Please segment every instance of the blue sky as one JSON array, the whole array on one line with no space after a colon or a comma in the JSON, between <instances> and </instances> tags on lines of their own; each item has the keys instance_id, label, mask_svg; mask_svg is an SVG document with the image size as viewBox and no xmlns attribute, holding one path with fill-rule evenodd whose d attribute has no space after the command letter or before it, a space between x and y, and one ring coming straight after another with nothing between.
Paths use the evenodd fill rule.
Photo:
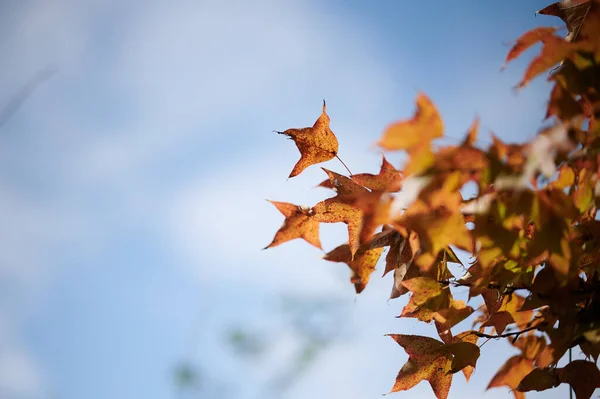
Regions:
<instances>
[{"instance_id":1,"label":"blue sky","mask_svg":"<svg viewBox=\"0 0 600 399\"><path fill-rule=\"evenodd\" d=\"M173 398L172 368L183 360L198 365L212 382L214 397L259 398L266 382L292 362L301 338L280 306L282 296L304 301L319 298L334 301L335 337L283 396L287 398L375 398L388 391L407 356L384 333L434 334L434 327L396 318L406 299L387 302L392 276L381 279L379 269L362 295L356 299L346 266L320 260L321 252L300 241L261 252L282 223L282 216L264 198L310 205L327 196L326 191L312 188L325 177L318 166L293 179L285 180L299 156L294 145L271 131L311 125L326 98L332 127L340 142L340 155L354 172L377 172L381 157L374 144L388 123L412 115L416 94L423 90L439 108L449 137L460 138L477 114L482 122L481 144L488 143L490 130L507 141L531 139L542 122L549 86L542 77L517 94L514 89L531 54L499 71L511 41L537 25L559 25L560 20L534 15L547 1L508 2L290 1L285 0L124 2L92 0L22 1L2 4L0 46L4 56L0 85L4 105L41 69L54 66L58 72L35 91L0 130L0 374L0 398ZM449 397L480 394L511 349L503 343L489 343L468 386L458 374ZM264 338L267 348L260 359L239 359L223 338L230 326L241 326ZM324 226L321 238L328 250L344 241L344 226ZM430 387L424 382L408 393L394 396L432 397ZM493 389L483 397L511 398L507 389ZM562 387L543 397L565 397L567 390ZM333 161L325 166L342 173L341 165ZM388 159L399 165L401 156L389 153Z\"/></svg>"}]
</instances>

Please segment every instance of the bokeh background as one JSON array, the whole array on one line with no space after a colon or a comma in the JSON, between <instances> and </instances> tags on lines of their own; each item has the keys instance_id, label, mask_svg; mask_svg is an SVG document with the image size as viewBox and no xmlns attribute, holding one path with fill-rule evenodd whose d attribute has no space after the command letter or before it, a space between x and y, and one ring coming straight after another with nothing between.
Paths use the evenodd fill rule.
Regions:
<instances>
[{"instance_id":1,"label":"bokeh background","mask_svg":"<svg viewBox=\"0 0 600 399\"><path fill-rule=\"evenodd\" d=\"M378 172L382 155L373 144L388 123L412 115L416 93L425 91L441 111L449 141L460 139L476 115L482 120L480 144L487 145L490 131L510 142L531 139L543 121L549 86L542 77L517 93L514 89L532 53L500 70L511 41L537 25L561 25L559 19L533 15L549 1L405 1L309 0L197 1L0 0L0 117L0 399L205 398L378 398L390 389L407 355L384 333L435 334L433 327L410 319L396 319L407 298L387 302L393 281L378 268L366 290L356 298L346 265L321 261L322 252L299 240L262 252L284 219L266 199L312 205L331 193L314 186L326 177L317 165L292 180L288 175L299 156L294 144L271 131L313 125L326 98L332 127L340 142L340 155L354 172ZM511 398L508 389L484 390L491 377L514 350L503 342L488 342L469 385L457 373L449 397ZM345 240L345 225L323 226L323 246L328 251ZM433 397L425 381L412 390L394 397ZM551 392L530 396L565 398L569 391L563 386ZM343 167L334 159L324 166L343 173ZM391 153L387 158L400 167L402 156Z\"/></svg>"}]
</instances>

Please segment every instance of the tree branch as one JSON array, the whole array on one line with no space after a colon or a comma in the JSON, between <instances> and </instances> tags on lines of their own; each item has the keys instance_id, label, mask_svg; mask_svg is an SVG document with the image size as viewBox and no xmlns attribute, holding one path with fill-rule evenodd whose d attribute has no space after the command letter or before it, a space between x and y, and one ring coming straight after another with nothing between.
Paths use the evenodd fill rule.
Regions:
<instances>
[{"instance_id":1,"label":"tree branch","mask_svg":"<svg viewBox=\"0 0 600 399\"><path fill-rule=\"evenodd\" d=\"M473 334L481 338L485 338L494 339L504 338L513 336L516 338L515 339L520 335L526 332L537 329L545 323L541 323L534 326L531 326L522 330L506 333L502 334L494 335L487 334L476 331L471 331L471 334Z\"/></svg>"}]
</instances>

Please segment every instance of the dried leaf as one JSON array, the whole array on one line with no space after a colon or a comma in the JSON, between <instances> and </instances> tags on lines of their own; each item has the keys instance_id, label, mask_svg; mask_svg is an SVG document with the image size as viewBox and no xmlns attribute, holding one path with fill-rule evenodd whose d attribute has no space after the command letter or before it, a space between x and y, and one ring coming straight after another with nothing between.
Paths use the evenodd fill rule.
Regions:
<instances>
[{"instance_id":1,"label":"dried leaf","mask_svg":"<svg viewBox=\"0 0 600 399\"><path fill-rule=\"evenodd\" d=\"M367 284L383 251L383 248L366 249L362 246L353 257L350 251L350 248L346 243L336 248L325 255L324 259L329 261L346 263L350 268L352 272L351 277L351 283L353 283L357 294L359 294L363 291Z\"/></svg>"},{"instance_id":2,"label":"dried leaf","mask_svg":"<svg viewBox=\"0 0 600 399\"><path fill-rule=\"evenodd\" d=\"M338 223L342 222L348 225L348 229L349 243L352 254L355 254L359 247L359 239L360 231L362 226L363 212L348 204L340 202L335 197L319 202L312 208L314 215L313 217L315 221L325 223Z\"/></svg>"},{"instance_id":3,"label":"dried leaf","mask_svg":"<svg viewBox=\"0 0 600 399\"><path fill-rule=\"evenodd\" d=\"M556 370L561 381L570 384L574 391L577 399L589 399L596 388L600 388L600 372L596 364L585 360L574 360L561 369Z\"/></svg>"},{"instance_id":4,"label":"dried leaf","mask_svg":"<svg viewBox=\"0 0 600 399\"><path fill-rule=\"evenodd\" d=\"M428 146L432 140L443 136L443 126L442 121L437 110L428 97L423 94L419 94L417 98L417 109L414 115L411 119L394 123L386 129L378 145L387 150L406 150L412 152L423 146Z\"/></svg>"},{"instance_id":5,"label":"dried leaf","mask_svg":"<svg viewBox=\"0 0 600 399\"><path fill-rule=\"evenodd\" d=\"M480 348L475 344L468 342L457 342L446 345L445 349L453 355L450 372L453 373L460 371L469 366L475 368L478 359L480 355Z\"/></svg>"},{"instance_id":6,"label":"dried leaf","mask_svg":"<svg viewBox=\"0 0 600 399\"><path fill-rule=\"evenodd\" d=\"M538 11L537 14L540 14L556 16L562 19L566 24L568 29L568 33L566 37L567 41L572 42L576 41L579 32L583 21L588 12L591 4L591 0L563 0L552 4Z\"/></svg>"},{"instance_id":7,"label":"dried leaf","mask_svg":"<svg viewBox=\"0 0 600 399\"><path fill-rule=\"evenodd\" d=\"M319 237L319 223L310 209L306 209L300 206L284 202L269 201L285 216L285 220L282 226L277 232L272 242L263 249L274 247L288 241L298 238L302 238L310 244L318 248L322 249L321 243Z\"/></svg>"},{"instance_id":8,"label":"dried leaf","mask_svg":"<svg viewBox=\"0 0 600 399\"><path fill-rule=\"evenodd\" d=\"M301 159L297 162L289 176L290 178L298 175L309 166L330 160L336 156L338 151L338 142L336 137L330 128L330 119L326 112L326 104L324 100L322 113L312 127L300 128L293 128L277 133L286 135L294 141L301 154Z\"/></svg>"},{"instance_id":9,"label":"dried leaf","mask_svg":"<svg viewBox=\"0 0 600 399\"><path fill-rule=\"evenodd\" d=\"M402 346L410 357L398 374L394 385L390 392L396 392L410 389L419 383L420 381L427 380L432 388L437 399L446 399L452 382L451 366L452 362L450 354L444 350L444 343L428 337L412 335L388 334L391 337L401 346Z\"/></svg>"},{"instance_id":10,"label":"dried leaf","mask_svg":"<svg viewBox=\"0 0 600 399\"><path fill-rule=\"evenodd\" d=\"M385 156L382 156L382 163L379 174L375 175L367 173L357 174L351 176L352 180L361 185L375 191L396 192L400 190L402 186L402 173L386 160Z\"/></svg>"},{"instance_id":11,"label":"dried leaf","mask_svg":"<svg viewBox=\"0 0 600 399\"><path fill-rule=\"evenodd\" d=\"M533 370L523 378L517 387L516 390L520 392L526 392L534 390L537 391L543 391L552 388L556 387L561 383L554 369L549 368L543 369L533 369Z\"/></svg>"},{"instance_id":12,"label":"dried leaf","mask_svg":"<svg viewBox=\"0 0 600 399\"><path fill-rule=\"evenodd\" d=\"M516 399L524 399L526 395L516 390L523 378L527 375L534 369L532 360L526 359L520 355L512 357L506 361L489 383L486 389L505 386L509 387L513 392Z\"/></svg>"},{"instance_id":13,"label":"dried leaf","mask_svg":"<svg viewBox=\"0 0 600 399\"><path fill-rule=\"evenodd\" d=\"M503 68L505 67L507 63L517 58L525 51L535 44L541 41L547 37L553 35L557 28L545 27L538 27L527 32L520 37L513 46L509 52L504 63Z\"/></svg>"}]
</instances>

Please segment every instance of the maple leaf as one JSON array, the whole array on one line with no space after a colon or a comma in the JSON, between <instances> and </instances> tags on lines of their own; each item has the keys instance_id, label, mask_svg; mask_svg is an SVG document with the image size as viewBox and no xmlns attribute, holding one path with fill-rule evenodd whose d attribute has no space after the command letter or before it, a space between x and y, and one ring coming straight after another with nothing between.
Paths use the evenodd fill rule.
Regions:
<instances>
[{"instance_id":1,"label":"maple leaf","mask_svg":"<svg viewBox=\"0 0 600 399\"><path fill-rule=\"evenodd\" d=\"M382 163L379 174L375 175L367 173L357 174L351 176L352 180L361 185L375 191L396 192L400 190L402 186L402 173L386 160L385 156L382 156Z\"/></svg>"},{"instance_id":2,"label":"maple leaf","mask_svg":"<svg viewBox=\"0 0 600 399\"><path fill-rule=\"evenodd\" d=\"M476 345L478 340L478 337L471 329L470 331L465 331L459 334L452 338L452 343L463 342L467 342ZM464 375L467 382L468 382L475 368L475 365L468 365L462 369Z\"/></svg>"},{"instance_id":3,"label":"maple leaf","mask_svg":"<svg viewBox=\"0 0 600 399\"><path fill-rule=\"evenodd\" d=\"M524 358L522 355L517 355L508 359L491 380L486 389L505 386L509 387L512 391L516 399L523 399L526 397L523 393L516 390L523 378L531 372L534 368L532 360Z\"/></svg>"},{"instance_id":4,"label":"maple leaf","mask_svg":"<svg viewBox=\"0 0 600 399\"><path fill-rule=\"evenodd\" d=\"M435 395L439 399L446 399L452 382L452 357L448 352L444 350L444 343L428 337L413 335L387 334L392 338L403 348L409 356L408 360L404 365L398 374L394 385L390 392L396 392L410 389L420 382L424 380L428 381Z\"/></svg>"},{"instance_id":5,"label":"maple leaf","mask_svg":"<svg viewBox=\"0 0 600 399\"><path fill-rule=\"evenodd\" d=\"M367 214L352 204L364 197L372 194L369 190L353 181L352 179L332 171L323 168L329 177L329 181L322 182L320 186L333 188L336 192L336 196L322 201L318 203L312 208L315 218L318 222L329 223L337 223L342 222L348 225L349 244L353 256L358 249L361 242L364 242L371 238L371 234L376 228L369 218L381 215L375 214L379 209L373 206ZM365 218L370 223L367 230L360 238ZM384 221L380 217L375 221L383 223ZM372 200L367 205L373 205Z\"/></svg>"},{"instance_id":6,"label":"maple leaf","mask_svg":"<svg viewBox=\"0 0 600 399\"><path fill-rule=\"evenodd\" d=\"M468 367L475 368L478 359L480 355L480 348L476 344L465 341L458 341L447 345L443 348L453 355L450 372L455 373Z\"/></svg>"},{"instance_id":7,"label":"maple leaf","mask_svg":"<svg viewBox=\"0 0 600 399\"><path fill-rule=\"evenodd\" d=\"M533 370L523 378L517 387L516 390L520 392L526 392L534 390L537 391L542 391L559 386L561 384L555 369L550 368L544 369L537 368Z\"/></svg>"},{"instance_id":8,"label":"maple leaf","mask_svg":"<svg viewBox=\"0 0 600 399\"><path fill-rule=\"evenodd\" d=\"M479 118L475 118L470 127L464 140L462 144L462 146L466 146L473 147L477 141L477 137L480 123Z\"/></svg>"},{"instance_id":9,"label":"maple leaf","mask_svg":"<svg viewBox=\"0 0 600 399\"><path fill-rule=\"evenodd\" d=\"M325 168L321 168L328 175L328 179L320 183L319 186L333 189L337 193L336 198L341 201L350 201L361 195L367 194L370 192L358 182L348 177L327 169Z\"/></svg>"},{"instance_id":10,"label":"maple leaf","mask_svg":"<svg viewBox=\"0 0 600 399\"><path fill-rule=\"evenodd\" d=\"M563 0L552 4L536 12L536 14L550 15L559 17L566 23L568 31L567 35L565 39L570 42L576 41L582 24L590 8L591 4L591 0Z\"/></svg>"},{"instance_id":11,"label":"maple leaf","mask_svg":"<svg viewBox=\"0 0 600 399\"><path fill-rule=\"evenodd\" d=\"M285 135L294 141L301 154L301 159L297 162L289 176L289 178L299 175L305 169L311 165L327 161L337 156L338 148L338 142L336 137L330 128L330 119L326 112L326 104L323 100L323 109L321 114L312 127L298 128L294 128L288 129L282 132L277 131L277 133Z\"/></svg>"},{"instance_id":12,"label":"maple leaf","mask_svg":"<svg viewBox=\"0 0 600 399\"><path fill-rule=\"evenodd\" d=\"M443 136L443 124L440 116L436 108L427 96L420 92L416 99L417 110L411 119L400 121L391 125L385 130L383 135L377 144L381 147L388 150L406 150L411 157L411 161L406 165L404 170L407 175L420 172L430 166L433 160L433 155L430 149L432 140Z\"/></svg>"},{"instance_id":13,"label":"maple leaf","mask_svg":"<svg viewBox=\"0 0 600 399\"><path fill-rule=\"evenodd\" d=\"M439 310L432 315L432 317L435 321L435 325L438 332L443 341L447 343L452 341L452 334L450 329L471 315L474 310L471 306L467 306L464 301L451 299L449 308Z\"/></svg>"},{"instance_id":14,"label":"maple leaf","mask_svg":"<svg viewBox=\"0 0 600 399\"><path fill-rule=\"evenodd\" d=\"M285 242L298 238L302 238L310 244L322 250L322 248L319 236L319 223L315 218L311 210L291 203L272 201L268 200L285 216L285 220L282 226L277 232L273 240L265 249L277 246Z\"/></svg>"},{"instance_id":15,"label":"maple leaf","mask_svg":"<svg viewBox=\"0 0 600 399\"><path fill-rule=\"evenodd\" d=\"M507 63L517 58L525 51L535 44L541 41L547 37L553 35L557 28L547 27L538 27L527 32L520 37L513 46L510 50L507 56L502 68L505 68Z\"/></svg>"},{"instance_id":16,"label":"maple leaf","mask_svg":"<svg viewBox=\"0 0 600 399\"><path fill-rule=\"evenodd\" d=\"M346 263L352 271L351 278L351 283L353 283L357 294L360 294L364 289L368 283L370 276L375 269L376 264L380 257L383 251L383 247L369 249L362 246L353 257L348 244L344 244L334 249L325 255L324 259L329 261Z\"/></svg>"},{"instance_id":17,"label":"maple leaf","mask_svg":"<svg viewBox=\"0 0 600 399\"><path fill-rule=\"evenodd\" d=\"M317 203L312 209L314 213L314 220L318 222L329 223L338 223L342 222L348 225L348 229L349 243L352 255L354 255L360 246L360 233L362 225L363 212L348 204L341 202L334 197Z\"/></svg>"},{"instance_id":18,"label":"maple leaf","mask_svg":"<svg viewBox=\"0 0 600 399\"><path fill-rule=\"evenodd\" d=\"M561 381L570 384L574 391L577 399L589 399L596 388L600 388L600 372L595 363L583 360L574 360L561 369L557 369L557 372Z\"/></svg>"},{"instance_id":19,"label":"maple leaf","mask_svg":"<svg viewBox=\"0 0 600 399\"><path fill-rule=\"evenodd\" d=\"M518 329L522 329L527 327L533 316L533 310L520 311L526 299L520 295L514 294L504 296L502 303L497 312L491 315L488 320L483 323L481 327L489 326L493 326L497 333L497 334L501 334L509 324L515 323Z\"/></svg>"}]
</instances>

